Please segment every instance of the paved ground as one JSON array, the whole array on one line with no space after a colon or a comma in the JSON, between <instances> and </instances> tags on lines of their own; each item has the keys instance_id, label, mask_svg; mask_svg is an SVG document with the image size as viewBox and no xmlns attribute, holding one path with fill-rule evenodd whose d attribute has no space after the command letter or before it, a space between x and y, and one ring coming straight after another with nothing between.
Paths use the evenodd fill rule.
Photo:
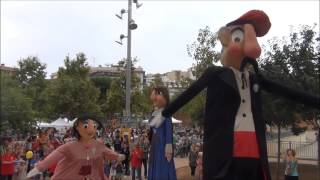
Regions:
<instances>
[{"instance_id":1,"label":"paved ground","mask_svg":"<svg viewBox=\"0 0 320 180\"><path fill-rule=\"evenodd\" d=\"M320 180L319 171L316 161L299 160L299 169L298 169L300 176L300 180ZM186 158L175 158L175 163L177 176L178 180L193 180L195 179L190 176L190 169L188 165L188 159ZM276 158L269 158L270 166L272 177L276 180L277 170ZM279 172L280 174L280 179L278 180L283 180L283 175L284 169L283 163L281 163ZM131 180L131 176L125 176L123 180ZM144 171L142 167L142 175ZM144 176L141 180L145 180ZM47 179L45 180L50 180L48 179Z\"/></svg>"}]
</instances>

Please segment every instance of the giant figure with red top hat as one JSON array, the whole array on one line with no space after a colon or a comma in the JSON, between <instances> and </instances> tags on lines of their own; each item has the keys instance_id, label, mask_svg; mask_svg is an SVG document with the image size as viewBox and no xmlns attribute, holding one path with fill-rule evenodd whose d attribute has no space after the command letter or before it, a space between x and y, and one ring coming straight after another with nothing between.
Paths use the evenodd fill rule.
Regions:
<instances>
[{"instance_id":1,"label":"giant figure with red top hat","mask_svg":"<svg viewBox=\"0 0 320 180\"><path fill-rule=\"evenodd\" d=\"M165 108L157 118L163 118L171 116L180 108L189 101L203 89L207 88L204 127L204 180L271 180L268 162L265 133L266 125L262 115L261 91L263 90L277 94L303 104L320 108L320 100L319 96L310 95L303 92L286 87L281 84L272 81L263 76L258 70L258 66L256 60L260 55L261 49L257 41L257 37L262 37L267 33L271 26L268 16L263 11L255 10L251 10L236 20L229 23L218 31L218 37L223 47L221 58L222 67L213 65L206 70L199 79L195 82L185 91ZM247 64L253 65L255 72L249 72Z\"/></svg>"}]
</instances>

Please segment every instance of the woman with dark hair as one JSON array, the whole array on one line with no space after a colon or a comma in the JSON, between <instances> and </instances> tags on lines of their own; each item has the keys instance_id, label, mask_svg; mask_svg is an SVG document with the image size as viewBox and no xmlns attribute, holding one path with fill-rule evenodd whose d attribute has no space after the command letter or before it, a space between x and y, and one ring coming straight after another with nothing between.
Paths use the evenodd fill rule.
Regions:
<instances>
[{"instance_id":1,"label":"woman with dark hair","mask_svg":"<svg viewBox=\"0 0 320 180\"><path fill-rule=\"evenodd\" d=\"M94 116L84 115L78 118L75 122L73 126L73 135L78 139L75 141L69 142L61 146L55 150L50 154L42 161L37 164L34 169L29 172L27 177L29 178L39 173L44 171L53 164L57 163L57 165L54 174L51 179L53 180L58 179L99 179L104 180L108 179L104 174L104 160L106 159L122 161L124 158L124 156L117 153L106 147L101 143L95 140L96 133L98 129L102 128L101 124Z\"/></svg>"},{"instance_id":2,"label":"woman with dark hair","mask_svg":"<svg viewBox=\"0 0 320 180\"><path fill-rule=\"evenodd\" d=\"M157 87L153 89L150 97L153 102L154 108L155 109L150 120L149 119L149 124L151 127L152 138L151 139L151 144L149 162L148 176L148 180L176 180L176 176L175 167L173 159L173 145L172 147L173 139L173 131L172 122L171 118L155 119L154 117L161 113L164 108L168 105L169 101L169 95L168 90L164 87Z\"/></svg>"}]
</instances>

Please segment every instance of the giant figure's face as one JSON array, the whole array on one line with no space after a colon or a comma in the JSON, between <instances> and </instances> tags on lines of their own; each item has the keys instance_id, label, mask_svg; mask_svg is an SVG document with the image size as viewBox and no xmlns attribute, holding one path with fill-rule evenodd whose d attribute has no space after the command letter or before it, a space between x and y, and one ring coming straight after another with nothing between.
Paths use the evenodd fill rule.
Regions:
<instances>
[{"instance_id":1,"label":"giant figure's face","mask_svg":"<svg viewBox=\"0 0 320 180\"><path fill-rule=\"evenodd\" d=\"M221 28L218 33L218 37L223 47L223 51L221 55L221 62L223 66L235 68L239 70L241 66L241 63L245 57L248 57L254 59L258 58L260 56L261 50L260 46L257 40L256 33L253 25L249 24L242 25L226 26Z\"/></svg>"},{"instance_id":2,"label":"giant figure's face","mask_svg":"<svg viewBox=\"0 0 320 180\"><path fill-rule=\"evenodd\" d=\"M96 134L98 125L94 120L89 119L85 121L80 121L77 126L76 128L81 137L82 138L88 140L94 138Z\"/></svg>"},{"instance_id":3,"label":"giant figure's face","mask_svg":"<svg viewBox=\"0 0 320 180\"><path fill-rule=\"evenodd\" d=\"M160 108L164 108L167 104L168 103L163 94L161 93L163 92L158 92L155 90L153 90L151 94L150 98L153 103L154 107Z\"/></svg>"}]
</instances>

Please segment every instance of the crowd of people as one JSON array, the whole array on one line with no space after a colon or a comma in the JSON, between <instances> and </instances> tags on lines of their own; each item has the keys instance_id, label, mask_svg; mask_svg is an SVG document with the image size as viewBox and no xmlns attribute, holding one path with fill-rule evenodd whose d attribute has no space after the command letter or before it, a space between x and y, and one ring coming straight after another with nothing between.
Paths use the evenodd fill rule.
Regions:
<instances>
[{"instance_id":1,"label":"crowd of people","mask_svg":"<svg viewBox=\"0 0 320 180\"><path fill-rule=\"evenodd\" d=\"M61 132L53 128L47 128L43 129L38 129L37 133L25 136L13 134L8 137L2 137L1 142L1 180L16 180L23 179L26 175L34 166L38 162L43 159L54 150L63 144L75 140L72 136L71 129ZM115 161L105 161L104 174L112 180L121 180L125 176L132 176L132 179L142 179L142 177L147 177L148 161L150 144L149 141L149 129L144 126L137 128L106 128L102 134L97 135L97 139L107 147L113 149L117 152L125 155L125 160L121 162ZM202 137L203 133L201 128L193 128L175 127L173 136L175 153L176 157L184 158L188 157L191 175L197 179L202 179L202 171L203 167L202 162ZM297 169L295 155L294 151L288 151L285 160L287 168L285 174L287 179L289 179L290 173L297 177ZM52 166L45 172L33 178L35 180L44 179L53 175L56 166ZM32 157L27 156L32 151Z\"/></svg>"},{"instance_id":2,"label":"crowd of people","mask_svg":"<svg viewBox=\"0 0 320 180\"><path fill-rule=\"evenodd\" d=\"M38 130L34 133L30 133L26 136L12 133L6 137L2 137L1 152L1 179L15 180L22 179L35 165L37 163L42 160L54 150L66 143L76 139L72 135L71 129L63 129L58 131L54 128L43 128ZM125 154L125 160L121 162L115 161L105 161L104 173L111 179L120 180L125 176L132 176L132 179L142 179L142 177L147 177L148 161L150 145L149 138L149 128L145 126L141 126L140 128L127 128L123 127L113 128L107 125L103 132L97 134L97 139L107 147L112 149L120 154ZM189 128L189 129L181 127L177 128L175 126L174 135L175 156L180 157L188 157L194 161L194 158L198 159L198 154L201 150L202 143L201 145L202 132L200 128ZM44 179L53 175L56 166L54 165L40 175L35 176L33 179L37 180ZM32 157L27 157L27 153L31 154Z\"/></svg>"}]
</instances>

